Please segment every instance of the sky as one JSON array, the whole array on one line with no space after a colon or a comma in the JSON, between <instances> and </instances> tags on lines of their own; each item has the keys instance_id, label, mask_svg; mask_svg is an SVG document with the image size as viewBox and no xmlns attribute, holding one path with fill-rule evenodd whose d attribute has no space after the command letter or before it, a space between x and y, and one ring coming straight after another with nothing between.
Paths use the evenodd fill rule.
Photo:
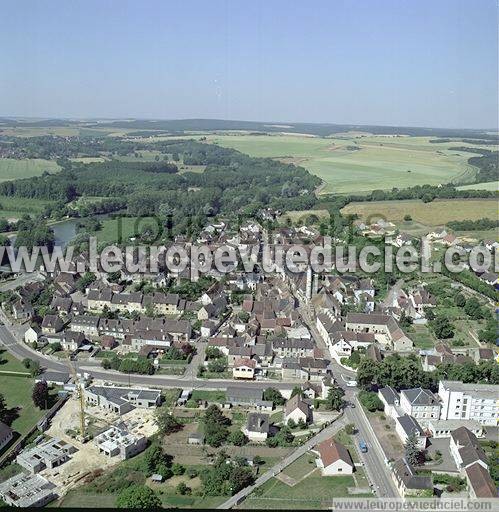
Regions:
<instances>
[{"instance_id":1,"label":"sky","mask_svg":"<svg viewBox=\"0 0 499 512\"><path fill-rule=\"evenodd\" d=\"M334 0L303 2L284 0L135 0L50 0L2 0L0 40L0 116L94 118L145 118L162 119L207 118L286 122L306 122L498 129L498 8L495 0Z\"/></svg>"}]
</instances>

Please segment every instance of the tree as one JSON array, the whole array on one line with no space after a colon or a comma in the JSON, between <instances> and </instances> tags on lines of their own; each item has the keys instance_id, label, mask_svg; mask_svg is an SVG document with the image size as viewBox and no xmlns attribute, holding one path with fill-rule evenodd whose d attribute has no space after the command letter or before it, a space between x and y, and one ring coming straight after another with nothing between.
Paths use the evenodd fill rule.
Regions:
<instances>
[{"instance_id":1,"label":"tree","mask_svg":"<svg viewBox=\"0 0 499 512\"><path fill-rule=\"evenodd\" d=\"M303 394L302 388L300 386L296 386L292 389L291 394L291 398L297 395L301 397L299 398L302 398Z\"/></svg>"},{"instance_id":2,"label":"tree","mask_svg":"<svg viewBox=\"0 0 499 512\"><path fill-rule=\"evenodd\" d=\"M155 410L155 421L161 434L168 435L178 431L182 429L182 425L170 412L166 407L162 407Z\"/></svg>"},{"instance_id":3,"label":"tree","mask_svg":"<svg viewBox=\"0 0 499 512\"><path fill-rule=\"evenodd\" d=\"M134 484L120 492L117 498L116 503L117 508L136 509L148 509L161 508L162 504L161 500L151 488L143 485Z\"/></svg>"},{"instance_id":4,"label":"tree","mask_svg":"<svg viewBox=\"0 0 499 512\"><path fill-rule=\"evenodd\" d=\"M355 432L355 428L354 424L350 423L345 426L345 431L347 435L353 435Z\"/></svg>"},{"instance_id":5,"label":"tree","mask_svg":"<svg viewBox=\"0 0 499 512\"><path fill-rule=\"evenodd\" d=\"M25 358L22 362L26 369L27 368L30 372L31 376L34 377L40 374L40 363L37 361L33 360L29 358Z\"/></svg>"},{"instance_id":6,"label":"tree","mask_svg":"<svg viewBox=\"0 0 499 512\"><path fill-rule=\"evenodd\" d=\"M216 347L212 347L210 346L206 348L205 352L205 356L208 360L221 358L223 357L223 353Z\"/></svg>"},{"instance_id":7,"label":"tree","mask_svg":"<svg viewBox=\"0 0 499 512\"><path fill-rule=\"evenodd\" d=\"M7 419L8 415L8 410L6 402L4 397L3 394L0 394L0 421L1 421L5 423Z\"/></svg>"},{"instance_id":8,"label":"tree","mask_svg":"<svg viewBox=\"0 0 499 512\"><path fill-rule=\"evenodd\" d=\"M185 468L182 464L178 463L174 463L171 468L174 476L175 475L178 476L184 474L185 472Z\"/></svg>"},{"instance_id":9,"label":"tree","mask_svg":"<svg viewBox=\"0 0 499 512\"><path fill-rule=\"evenodd\" d=\"M483 313L482 308L479 302L476 298L472 297L467 300L464 306L464 310L467 315L471 318L475 320L482 319L483 317Z\"/></svg>"},{"instance_id":10,"label":"tree","mask_svg":"<svg viewBox=\"0 0 499 512\"><path fill-rule=\"evenodd\" d=\"M362 390L358 396L360 402L368 411L373 412L379 410L384 410L383 404L376 393Z\"/></svg>"},{"instance_id":11,"label":"tree","mask_svg":"<svg viewBox=\"0 0 499 512\"><path fill-rule=\"evenodd\" d=\"M229 418L225 417L217 406L213 404L208 407L205 413L203 420L205 427L205 440L208 445L215 447L219 447L227 440L229 433L227 426L230 424Z\"/></svg>"},{"instance_id":12,"label":"tree","mask_svg":"<svg viewBox=\"0 0 499 512\"><path fill-rule=\"evenodd\" d=\"M169 477L168 472L171 472L170 467L172 458L168 454L164 453L161 447L157 444L153 444L144 452L143 461L143 470L147 477L155 473L159 473L165 478Z\"/></svg>"},{"instance_id":13,"label":"tree","mask_svg":"<svg viewBox=\"0 0 499 512\"><path fill-rule=\"evenodd\" d=\"M454 302L457 307L464 307L466 303L466 299L464 295L462 293L458 292L454 297Z\"/></svg>"},{"instance_id":14,"label":"tree","mask_svg":"<svg viewBox=\"0 0 499 512\"><path fill-rule=\"evenodd\" d=\"M412 221L412 216L410 214L406 214L404 217L404 221L408 222L411 221Z\"/></svg>"},{"instance_id":15,"label":"tree","mask_svg":"<svg viewBox=\"0 0 499 512\"><path fill-rule=\"evenodd\" d=\"M176 493L182 495L186 495L191 494L191 488L187 486L184 482L180 482L177 486L176 489Z\"/></svg>"},{"instance_id":16,"label":"tree","mask_svg":"<svg viewBox=\"0 0 499 512\"><path fill-rule=\"evenodd\" d=\"M41 409L45 409L48 407L49 393L48 387L46 382L42 381L37 383L36 383L33 389L32 397L34 405Z\"/></svg>"},{"instance_id":17,"label":"tree","mask_svg":"<svg viewBox=\"0 0 499 512\"><path fill-rule=\"evenodd\" d=\"M430 324L435 334L438 339L446 339L450 338L454 336L454 327L451 323L447 317L441 316L437 316Z\"/></svg>"},{"instance_id":18,"label":"tree","mask_svg":"<svg viewBox=\"0 0 499 512\"><path fill-rule=\"evenodd\" d=\"M96 276L92 273L88 272L86 272L83 276L78 279L76 283L76 286L78 290L83 292L88 286L96 280Z\"/></svg>"},{"instance_id":19,"label":"tree","mask_svg":"<svg viewBox=\"0 0 499 512\"><path fill-rule=\"evenodd\" d=\"M284 397L282 395L277 389L273 388L268 388L264 390L263 395L263 400L268 401L272 401L275 407L276 406L284 405L285 401Z\"/></svg>"},{"instance_id":20,"label":"tree","mask_svg":"<svg viewBox=\"0 0 499 512\"><path fill-rule=\"evenodd\" d=\"M252 471L248 467L234 467L231 472L229 480L229 489L232 495L236 494L236 493L252 484L254 481L254 476Z\"/></svg>"},{"instance_id":21,"label":"tree","mask_svg":"<svg viewBox=\"0 0 499 512\"><path fill-rule=\"evenodd\" d=\"M344 390L336 386L329 389L326 400L327 407L332 410L339 410L343 408L344 404L343 397L345 393Z\"/></svg>"},{"instance_id":22,"label":"tree","mask_svg":"<svg viewBox=\"0 0 499 512\"><path fill-rule=\"evenodd\" d=\"M242 431L238 430L232 432L231 433L228 438L228 442L236 446L242 446L248 443L249 439L247 437Z\"/></svg>"},{"instance_id":23,"label":"tree","mask_svg":"<svg viewBox=\"0 0 499 512\"><path fill-rule=\"evenodd\" d=\"M215 373L223 373L226 369L227 367L226 360L223 356L223 358L219 358L210 360L208 363L208 371Z\"/></svg>"},{"instance_id":24,"label":"tree","mask_svg":"<svg viewBox=\"0 0 499 512\"><path fill-rule=\"evenodd\" d=\"M275 436L266 438L266 444L271 447L276 447L278 446L283 447L287 447L293 444L294 438L290 428L287 426L282 426Z\"/></svg>"},{"instance_id":25,"label":"tree","mask_svg":"<svg viewBox=\"0 0 499 512\"><path fill-rule=\"evenodd\" d=\"M407 439L404 447L405 451L405 455L407 462L411 465L419 465L422 461L422 453L420 449L417 444L417 439L415 434L411 434Z\"/></svg>"}]
</instances>

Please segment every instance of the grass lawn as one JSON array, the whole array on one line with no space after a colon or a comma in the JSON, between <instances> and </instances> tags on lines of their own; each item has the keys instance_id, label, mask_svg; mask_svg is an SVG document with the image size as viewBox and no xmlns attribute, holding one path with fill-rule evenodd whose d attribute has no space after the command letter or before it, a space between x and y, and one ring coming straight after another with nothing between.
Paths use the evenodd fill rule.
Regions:
<instances>
[{"instance_id":1,"label":"grass lawn","mask_svg":"<svg viewBox=\"0 0 499 512\"><path fill-rule=\"evenodd\" d=\"M322 194L337 193L362 193L377 189L390 189L395 185L400 188L423 184L431 184L435 185L455 180L463 182L471 181L476 173L476 169L466 163L472 154L468 152L461 152L449 149L458 146L470 146L457 140L440 144L429 143L429 137L396 137L346 133L327 138L287 135L226 135L220 134L207 136L208 142L215 142L221 146L230 147L252 156L278 158L283 161L302 166L325 181L326 185L321 191Z\"/></svg>"},{"instance_id":2,"label":"grass lawn","mask_svg":"<svg viewBox=\"0 0 499 512\"><path fill-rule=\"evenodd\" d=\"M422 349L430 349L435 346L436 340L426 325L413 325L411 330L408 330L407 333L414 343L415 347Z\"/></svg>"},{"instance_id":3,"label":"grass lawn","mask_svg":"<svg viewBox=\"0 0 499 512\"><path fill-rule=\"evenodd\" d=\"M484 217L493 219L497 218L497 201L493 199L458 199L438 200L428 203L424 203L419 200L381 201L358 203L351 203L341 210L343 214L358 214L361 219L373 218L377 216L384 217L387 221L401 222L407 214L411 215L412 219L417 222L429 227L443 225L452 220L477 220Z\"/></svg>"},{"instance_id":4,"label":"grass lawn","mask_svg":"<svg viewBox=\"0 0 499 512\"><path fill-rule=\"evenodd\" d=\"M216 391L202 390L193 390L191 400L205 400L211 402L219 402L221 403L226 401L226 394L224 391L220 391L214 390Z\"/></svg>"},{"instance_id":5,"label":"grass lawn","mask_svg":"<svg viewBox=\"0 0 499 512\"><path fill-rule=\"evenodd\" d=\"M316 457L310 453L306 453L300 457L286 468L283 471L285 474L298 481L302 478L307 474L316 468L315 461Z\"/></svg>"},{"instance_id":6,"label":"grass lawn","mask_svg":"<svg viewBox=\"0 0 499 512\"><path fill-rule=\"evenodd\" d=\"M127 240L131 237L137 236L137 232L140 232L149 225L156 234L158 228L156 220L151 217L127 217L121 216L115 218L105 219L102 223L101 229L92 234L97 237L97 243L113 243Z\"/></svg>"},{"instance_id":7,"label":"grass lawn","mask_svg":"<svg viewBox=\"0 0 499 512\"><path fill-rule=\"evenodd\" d=\"M0 161L0 181L12 180L42 175L46 171L50 173L58 172L60 168L56 162L51 160L37 159L19 159L2 158Z\"/></svg>"},{"instance_id":8,"label":"grass lawn","mask_svg":"<svg viewBox=\"0 0 499 512\"><path fill-rule=\"evenodd\" d=\"M322 509L331 507L331 500L337 497L349 497L348 487L355 487L355 482L352 475L324 477L317 471L294 486L291 487L275 478L270 479L246 499L240 506L240 508L258 509L273 509L277 508L292 509Z\"/></svg>"},{"instance_id":9,"label":"grass lawn","mask_svg":"<svg viewBox=\"0 0 499 512\"><path fill-rule=\"evenodd\" d=\"M15 416L16 416L11 425L12 429L22 435L29 431L32 426L43 416L43 412L34 406L32 400L32 391L34 384L34 380L30 378L13 376L0 375L0 393L5 397L8 409L16 409Z\"/></svg>"}]
</instances>

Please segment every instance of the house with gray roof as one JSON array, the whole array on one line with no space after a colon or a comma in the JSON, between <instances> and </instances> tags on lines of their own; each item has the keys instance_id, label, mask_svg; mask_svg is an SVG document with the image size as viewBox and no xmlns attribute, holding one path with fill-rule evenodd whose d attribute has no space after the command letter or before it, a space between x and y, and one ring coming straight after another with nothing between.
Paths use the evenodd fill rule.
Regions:
<instances>
[{"instance_id":1,"label":"house with gray roof","mask_svg":"<svg viewBox=\"0 0 499 512\"><path fill-rule=\"evenodd\" d=\"M418 475L405 458L401 458L394 463L392 469L392 478L399 492L402 497L411 496L432 496L433 492L433 484L431 476L426 476Z\"/></svg>"},{"instance_id":2,"label":"house with gray roof","mask_svg":"<svg viewBox=\"0 0 499 512\"><path fill-rule=\"evenodd\" d=\"M400 406L405 413L417 419L425 424L432 419L439 419L440 415L441 405L438 399L431 391L419 388L401 390L400 397Z\"/></svg>"},{"instance_id":3,"label":"house with gray roof","mask_svg":"<svg viewBox=\"0 0 499 512\"><path fill-rule=\"evenodd\" d=\"M128 388L105 386L90 386L85 391L85 397L88 404L100 407L122 415L130 411L135 408L153 408L159 406L161 402L161 392L157 390L141 388Z\"/></svg>"},{"instance_id":4,"label":"house with gray roof","mask_svg":"<svg viewBox=\"0 0 499 512\"><path fill-rule=\"evenodd\" d=\"M417 420L411 416L405 414L396 418L395 419L395 429L401 440L404 445L410 437L414 437L416 439L417 445L421 450L425 449L427 444L427 438L423 430Z\"/></svg>"},{"instance_id":5,"label":"house with gray roof","mask_svg":"<svg viewBox=\"0 0 499 512\"><path fill-rule=\"evenodd\" d=\"M246 424L243 430L244 434L252 441L257 442L262 442L266 440L269 434L270 430L270 424L269 415L257 412L250 412L248 416Z\"/></svg>"}]
</instances>

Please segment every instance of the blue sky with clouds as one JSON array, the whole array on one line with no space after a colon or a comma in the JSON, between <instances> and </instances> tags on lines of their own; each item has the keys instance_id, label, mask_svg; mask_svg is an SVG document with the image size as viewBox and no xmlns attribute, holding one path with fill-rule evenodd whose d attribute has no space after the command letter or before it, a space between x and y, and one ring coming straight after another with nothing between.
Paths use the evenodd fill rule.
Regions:
<instances>
[{"instance_id":1,"label":"blue sky with clouds","mask_svg":"<svg viewBox=\"0 0 499 512\"><path fill-rule=\"evenodd\" d=\"M273 121L294 121L497 129L498 92L497 7L495 0L334 0L309 2L220 0L201 1L139 0L36 1L2 1L0 44L0 115L69 117L216 118Z\"/></svg>"}]
</instances>

